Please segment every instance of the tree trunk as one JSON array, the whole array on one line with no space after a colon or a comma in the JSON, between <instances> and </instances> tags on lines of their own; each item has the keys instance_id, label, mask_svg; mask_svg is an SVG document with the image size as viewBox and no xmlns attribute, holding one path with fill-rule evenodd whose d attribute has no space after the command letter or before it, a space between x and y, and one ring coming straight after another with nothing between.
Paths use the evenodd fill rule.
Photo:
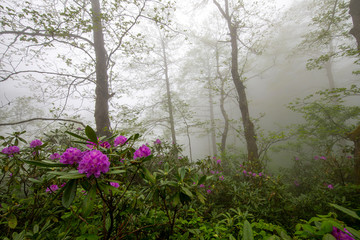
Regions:
<instances>
[{"instance_id":1,"label":"tree trunk","mask_svg":"<svg viewBox=\"0 0 360 240\"><path fill-rule=\"evenodd\" d=\"M161 40L163 55L164 72L166 85L167 99L168 110L169 116L169 120L172 138L172 141L175 147L177 143L176 136L175 126L173 114L173 107L171 94L170 87L170 82L168 72L168 64L166 52L165 48L165 44L164 39L161 39ZM177 157L177 152L175 153L176 157Z\"/></svg>"},{"instance_id":2,"label":"tree trunk","mask_svg":"<svg viewBox=\"0 0 360 240\"><path fill-rule=\"evenodd\" d=\"M215 122L213 105L213 101L212 86L211 82L210 73L208 75L208 90L210 114L210 121L211 127L210 125L211 140L212 152L213 156L217 155L216 137L215 130Z\"/></svg>"},{"instance_id":3,"label":"tree trunk","mask_svg":"<svg viewBox=\"0 0 360 240\"><path fill-rule=\"evenodd\" d=\"M227 22L228 28L230 32L231 52L232 57L231 60L231 72L233 81L238 94L239 100L239 107L241 112L244 131L247 148L249 167L254 170L261 169L261 164L259 160L258 149L256 141L256 136L254 126L250 118L247 99L244 85L240 78L238 67L238 55L237 32L237 25L232 22L232 17L229 12L229 5L228 0L225 0L225 8L222 8L216 0L212 0L217 7Z\"/></svg>"},{"instance_id":4,"label":"tree trunk","mask_svg":"<svg viewBox=\"0 0 360 240\"><path fill-rule=\"evenodd\" d=\"M221 140L221 144L220 149L221 153L224 153L226 148L226 144L229 127L229 118L225 109L225 98L226 98L224 89L225 81L225 77L224 79L221 75L219 64L219 51L217 47L216 48L216 66L218 78L219 78L221 82L220 95L220 107L222 115L224 119L224 127Z\"/></svg>"},{"instance_id":5,"label":"tree trunk","mask_svg":"<svg viewBox=\"0 0 360 240\"><path fill-rule=\"evenodd\" d=\"M351 33L355 38L357 42L357 48L360 52L360 1L358 0L352 0L350 1L349 10L349 14L351 15L353 23L353 27L350 31L350 35Z\"/></svg>"},{"instance_id":6,"label":"tree trunk","mask_svg":"<svg viewBox=\"0 0 360 240\"><path fill-rule=\"evenodd\" d=\"M354 131L348 134L349 139L353 141L354 143L354 172L355 182L356 184L360 184L360 124Z\"/></svg>"},{"instance_id":7,"label":"tree trunk","mask_svg":"<svg viewBox=\"0 0 360 240\"><path fill-rule=\"evenodd\" d=\"M104 135L109 136L110 134L109 105L108 102L110 97L108 87L108 83L107 64L106 66L107 58L107 54L105 48L103 32L101 20L101 12L99 0L91 0L92 10L93 32L94 40L94 44L96 59L96 87L95 92L96 96L95 105L95 119L97 132L100 137Z\"/></svg>"}]
</instances>

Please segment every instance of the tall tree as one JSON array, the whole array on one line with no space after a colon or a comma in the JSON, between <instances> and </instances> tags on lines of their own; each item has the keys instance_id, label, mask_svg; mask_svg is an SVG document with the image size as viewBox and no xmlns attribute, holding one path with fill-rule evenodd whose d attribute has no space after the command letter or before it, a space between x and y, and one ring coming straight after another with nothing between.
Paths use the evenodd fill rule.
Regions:
<instances>
[{"instance_id":1,"label":"tall tree","mask_svg":"<svg viewBox=\"0 0 360 240\"><path fill-rule=\"evenodd\" d=\"M360 1L358 0L351 0L349 6L349 14L351 15L353 24L353 28L350 30L350 34L351 34L355 37L357 44L357 49L360 50Z\"/></svg>"},{"instance_id":2,"label":"tall tree","mask_svg":"<svg viewBox=\"0 0 360 240\"><path fill-rule=\"evenodd\" d=\"M231 53L231 71L232 77L239 99L239 107L241 112L247 148L248 160L254 168L260 168L260 164L258 152L258 147L256 141L256 135L254 125L251 120L249 112L248 103L244 84L240 77L238 66L239 66L238 57L238 28L240 27L240 23L234 18L234 14L230 12L228 0L224 0L224 4L222 7L217 0L213 0L213 2L216 6L227 23L228 29L230 33Z\"/></svg>"},{"instance_id":3,"label":"tall tree","mask_svg":"<svg viewBox=\"0 0 360 240\"><path fill-rule=\"evenodd\" d=\"M141 19L149 19L159 22L165 21L163 15L168 16L165 12L172 7L171 3L165 0L151 1L145 0L123 1L102 1L102 7L99 0L87 1L83 0L55 1L44 0L31 2L27 1L15 3L11 1L1 2L0 11L4 17L1 19L0 32L2 44L6 46L0 59L0 71L1 81L17 78L23 80L22 76L25 74L40 82L37 86L50 96L63 97L63 107L58 117L62 114L71 95L76 95L81 98L95 98L95 121L99 135L108 135L110 130L109 102L115 91L114 86L115 79L118 75L114 69L119 57L135 54L135 49L139 49L143 43L142 36L137 26ZM95 84L95 95L93 91L93 86L89 88L87 84ZM46 59L46 53L50 55L50 59ZM44 83L51 81L50 85ZM30 61L34 64L30 67Z\"/></svg>"}]
</instances>

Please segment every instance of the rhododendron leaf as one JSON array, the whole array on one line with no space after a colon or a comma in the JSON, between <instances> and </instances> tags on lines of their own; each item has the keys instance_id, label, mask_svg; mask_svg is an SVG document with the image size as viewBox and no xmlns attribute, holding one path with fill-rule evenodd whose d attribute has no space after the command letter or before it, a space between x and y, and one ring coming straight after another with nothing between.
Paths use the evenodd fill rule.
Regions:
<instances>
[{"instance_id":1,"label":"rhododendron leaf","mask_svg":"<svg viewBox=\"0 0 360 240\"><path fill-rule=\"evenodd\" d=\"M82 178L86 176L86 174L82 174L78 173L74 174L70 174L66 173L68 174L60 176L57 178L62 179L77 179Z\"/></svg>"},{"instance_id":2,"label":"rhododendron leaf","mask_svg":"<svg viewBox=\"0 0 360 240\"><path fill-rule=\"evenodd\" d=\"M247 220L244 221L243 232L243 240L252 240L254 239L251 225L250 224Z\"/></svg>"},{"instance_id":3,"label":"rhododendron leaf","mask_svg":"<svg viewBox=\"0 0 360 240\"><path fill-rule=\"evenodd\" d=\"M64 191L62 199L62 203L65 208L69 208L74 199L76 195L77 185L77 180L73 179L69 181L68 181L64 188Z\"/></svg>"},{"instance_id":4,"label":"rhododendron leaf","mask_svg":"<svg viewBox=\"0 0 360 240\"><path fill-rule=\"evenodd\" d=\"M111 170L104 174L117 174L126 172L127 171L123 170L117 169L119 170Z\"/></svg>"},{"instance_id":5,"label":"rhododendron leaf","mask_svg":"<svg viewBox=\"0 0 360 240\"><path fill-rule=\"evenodd\" d=\"M193 197L193 195L189 189L185 187L181 187L182 192L191 198Z\"/></svg>"},{"instance_id":6,"label":"rhododendron leaf","mask_svg":"<svg viewBox=\"0 0 360 240\"><path fill-rule=\"evenodd\" d=\"M205 204L205 201L206 199L200 192L196 191L196 194L199 200L202 204Z\"/></svg>"},{"instance_id":7,"label":"rhododendron leaf","mask_svg":"<svg viewBox=\"0 0 360 240\"><path fill-rule=\"evenodd\" d=\"M157 183L156 182L156 179L150 172L147 168L143 167L142 168L142 172L144 175L145 179L146 179L152 183L153 184Z\"/></svg>"},{"instance_id":8,"label":"rhododendron leaf","mask_svg":"<svg viewBox=\"0 0 360 240\"><path fill-rule=\"evenodd\" d=\"M203 184L206 180L207 176L205 175L201 177L198 183L198 185Z\"/></svg>"},{"instance_id":9,"label":"rhododendron leaf","mask_svg":"<svg viewBox=\"0 0 360 240\"><path fill-rule=\"evenodd\" d=\"M180 202L180 194L178 191L173 197L172 202L173 206L175 206L179 204Z\"/></svg>"},{"instance_id":10,"label":"rhododendron leaf","mask_svg":"<svg viewBox=\"0 0 360 240\"><path fill-rule=\"evenodd\" d=\"M90 188L90 189L87 193L87 194L83 202L82 209L83 210L82 212L84 216L85 217L86 217L90 214L93 209L94 205L94 202L96 198L96 187L95 185Z\"/></svg>"},{"instance_id":11,"label":"rhododendron leaf","mask_svg":"<svg viewBox=\"0 0 360 240\"><path fill-rule=\"evenodd\" d=\"M49 162L41 161L24 160L22 160L26 163L28 163L28 164L37 166L42 167L50 167L48 168L57 167L64 167L64 164L58 163Z\"/></svg>"},{"instance_id":12,"label":"rhododendron leaf","mask_svg":"<svg viewBox=\"0 0 360 240\"><path fill-rule=\"evenodd\" d=\"M86 126L85 129L85 133L87 137L88 137L91 142L98 144L98 140L96 134L96 133L90 126Z\"/></svg>"},{"instance_id":13,"label":"rhododendron leaf","mask_svg":"<svg viewBox=\"0 0 360 240\"><path fill-rule=\"evenodd\" d=\"M330 204L330 205L343 212L356 219L360 220L360 218L355 211L353 211L344 207L340 206L336 204Z\"/></svg>"},{"instance_id":14,"label":"rhododendron leaf","mask_svg":"<svg viewBox=\"0 0 360 240\"><path fill-rule=\"evenodd\" d=\"M69 131L66 131L64 132L72 136L83 140L87 141L89 140L84 137L80 135L73 133Z\"/></svg>"},{"instance_id":15,"label":"rhododendron leaf","mask_svg":"<svg viewBox=\"0 0 360 240\"><path fill-rule=\"evenodd\" d=\"M360 239L360 231L354 229L348 226L345 228L354 236L358 239Z\"/></svg>"},{"instance_id":16,"label":"rhododendron leaf","mask_svg":"<svg viewBox=\"0 0 360 240\"><path fill-rule=\"evenodd\" d=\"M329 234L325 234L322 238L322 240L336 240L336 239L333 235Z\"/></svg>"},{"instance_id":17,"label":"rhododendron leaf","mask_svg":"<svg viewBox=\"0 0 360 240\"><path fill-rule=\"evenodd\" d=\"M324 233L328 233L332 232L333 228L333 226L331 222L329 221L323 221L321 224L320 230L324 232Z\"/></svg>"},{"instance_id":18,"label":"rhododendron leaf","mask_svg":"<svg viewBox=\"0 0 360 240\"><path fill-rule=\"evenodd\" d=\"M15 229L17 225L17 219L15 215L14 214L10 214L7 219L8 221L8 225L11 229Z\"/></svg>"},{"instance_id":19,"label":"rhododendron leaf","mask_svg":"<svg viewBox=\"0 0 360 240\"><path fill-rule=\"evenodd\" d=\"M180 175L180 179L182 182L185 176L186 171L184 167L182 167L178 169L179 177Z\"/></svg>"}]
</instances>

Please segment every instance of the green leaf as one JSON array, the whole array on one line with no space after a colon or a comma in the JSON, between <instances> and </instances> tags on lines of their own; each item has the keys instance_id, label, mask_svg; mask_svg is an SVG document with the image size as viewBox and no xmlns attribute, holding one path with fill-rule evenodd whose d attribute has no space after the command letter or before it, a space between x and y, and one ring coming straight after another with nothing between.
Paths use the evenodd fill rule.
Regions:
<instances>
[{"instance_id":1,"label":"green leaf","mask_svg":"<svg viewBox=\"0 0 360 240\"><path fill-rule=\"evenodd\" d=\"M91 127L87 125L85 128L85 132L86 136L90 139L91 142L98 144L98 140L96 134L96 133Z\"/></svg>"},{"instance_id":2,"label":"green leaf","mask_svg":"<svg viewBox=\"0 0 360 240\"><path fill-rule=\"evenodd\" d=\"M198 185L203 184L206 180L207 176L205 175L201 177L198 183Z\"/></svg>"},{"instance_id":3,"label":"green leaf","mask_svg":"<svg viewBox=\"0 0 360 240\"><path fill-rule=\"evenodd\" d=\"M62 199L62 203L65 208L69 208L74 199L76 194L77 184L77 180L73 179L69 181L68 181L66 185L65 186L63 195Z\"/></svg>"},{"instance_id":4,"label":"green leaf","mask_svg":"<svg viewBox=\"0 0 360 240\"><path fill-rule=\"evenodd\" d=\"M205 204L205 201L206 199L200 192L196 191L196 194L199 200L202 204Z\"/></svg>"},{"instance_id":5,"label":"green leaf","mask_svg":"<svg viewBox=\"0 0 360 240\"><path fill-rule=\"evenodd\" d=\"M321 224L320 230L325 233L329 233L332 232L333 228L333 226L332 222L328 221L323 221Z\"/></svg>"},{"instance_id":6,"label":"green leaf","mask_svg":"<svg viewBox=\"0 0 360 240\"><path fill-rule=\"evenodd\" d=\"M185 172L186 173L185 167L182 167L178 169L178 172L181 180L182 182L185 176Z\"/></svg>"},{"instance_id":7,"label":"green leaf","mask_svg":"<svg viewBox=\"0 0 360 240\"><path fill-rule=\"evenodd\" d=\"M64 132L70 135L79 139L81 139L87 141L90 139L87 139L84 137L74 133L67 131Z\"/></svg>"},{"instance_id":8,"label":"green leaf","mask_svg":"<svg viewBox=\"0 0 360 240\"><path fill-rule=\"evenodd\" d=\"M343 212L356 219L360 220L360 218L355 211L353 211L344 207L340 206L336 204L330 204L330 205Z\"/></svg>"},{"instance_id":9,"label":"green leaf","mask_svg":"<svg viewBox=\"0 0 360 240\"><path fill-rule=\"evenodd\" d=\"M104 174L117 174L126 172L126 170L111 170L106 173Z\"/></svg>"},{"instance_id":10,"label":"green leaf","mask_svg":"<svg viewBox=\"0 0 360 240\"><path fill-rule=\"evenodd\" d=\"M27 160L23 160L24 162L29 164L31 165L35 165L35 166L51 168L54 167L64 167L65 165L61 163L56 163L45 161L37 161Z\"/></svg>"},{"instance_id":11,"label":"green leaf","mask_svg":"<svg viewBox=\"0 0 360 240\"><path fill-rule=\"evenodd\" d=\"M250 223L246 220L244 221L243 232L243 240L252 240L254 239L252 229Z\"/></svg>"},{"instance_id":12,"label":"green leaf","mask_svg":"<svg viewBox=\"0 0 360 240\"><path fill-rule=\"evenodd\" d=\"M323 240L336 240L336 239L333 235L329 234L325 234L322 239Z\"/></svg>"},{"instance_id":13,"label":"green leaf","mask_svg":"<svg viewBox=\"0 0 360 240\"><path fill-rule=\"evenodd\" d=\"M95 185L90 188L90 189L87 193L87 194L83 202L82 209L83 210L82 212L84 216L85 217L86 217L90 214L93 209L94 205L94 202L96 198L96 185Z\"/></svg>"},{"instance_id":14,"label":"green leaf","mask_svg":"<svg viewBox=\"0 0 360 240\"><path fill-rule=\"evenodd\" d=\"M354 236L358 239L360 239L360 231L354 229L348 226L345 228Z\"/></svg>"},{"instance_id":15,"label":"green leaf","mask_svg":"<svg viewBox=\"0 0 360 240\"><path fill-rule=\"evenodd\" d=\"M18 221L17 223L17 219L15 215L14 214L10 214L7 219L8 221L8 225L11 229L15 229L17 225Z\"/></svg>"},{"instance_id":16,"label":"green leaf","mask_svg":"<svg viewBox=\"0 0 360 240\"><path fill-rule=\"evenodd\" d=\"M175 206L179 204L180 202L180 194L178 191L173 197L172 202L173 206Z\"/></svg>"},{"instance_id":17,"label":"green leaf","mask_svg":"<svg viewBox=\"0 0 360 240\"><path fill-rule=\"evenodd\" d=\"M39 225L37 224L35 226L34 224L33 230L34 235L35 234L39 232Z\"/></svg>"},{"instance_id":18,"label":"green leaf","mask_svg":"<svg viewBox=\"0 0 360 240\"><path fill-rule=\"evenodd\" d=\"M147 168L143 167L142 166L142 171L144 175L145 179L146 179L152 183L153 184L157 183L156 182L156 179L150 172Z\"/></svg>"},{"instance_id":19,"label":"green leaf","mask_svg":"<svg viewBox=\"0 0 360 240\"><path fill-rule=\"evenodd\" d=\"M82 178L86 176L86 174L82 174L79 173L75 174L68 174L57 177L60 179L77 179Z\"/></svg>"},{"instance_id":20,"label":"green leaf","mask_svg":"<svg viewBox=\"0 0 360 240\"><path fill-rule=\"evenodd\" d=\"M189 189L185 187L181 186L181 188L182 192L191 198L193 197L193 195Z\"/></svg>"}]
</instances>

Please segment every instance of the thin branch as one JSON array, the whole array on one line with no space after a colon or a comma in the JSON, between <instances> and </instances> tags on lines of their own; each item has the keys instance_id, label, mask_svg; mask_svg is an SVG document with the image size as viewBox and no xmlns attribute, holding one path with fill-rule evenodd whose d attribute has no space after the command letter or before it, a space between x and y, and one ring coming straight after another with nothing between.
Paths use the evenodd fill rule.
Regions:
<instances>
[{"instance_id":1,"label":"thin branch","mask_svg":"<svg viewBox=\"0 0 360 240\"><path fill-rule=\"evenodd\" d=\"M83 126L84 127L86 127L85 124L79 121L69 119L53 118L31 118L33 119L28 119L23 121L11 123L0 123L0 126L7 126L16 125L29 122L38 120L45 121L63 121L77 123Z\"/></svg>"}]
</instances>

